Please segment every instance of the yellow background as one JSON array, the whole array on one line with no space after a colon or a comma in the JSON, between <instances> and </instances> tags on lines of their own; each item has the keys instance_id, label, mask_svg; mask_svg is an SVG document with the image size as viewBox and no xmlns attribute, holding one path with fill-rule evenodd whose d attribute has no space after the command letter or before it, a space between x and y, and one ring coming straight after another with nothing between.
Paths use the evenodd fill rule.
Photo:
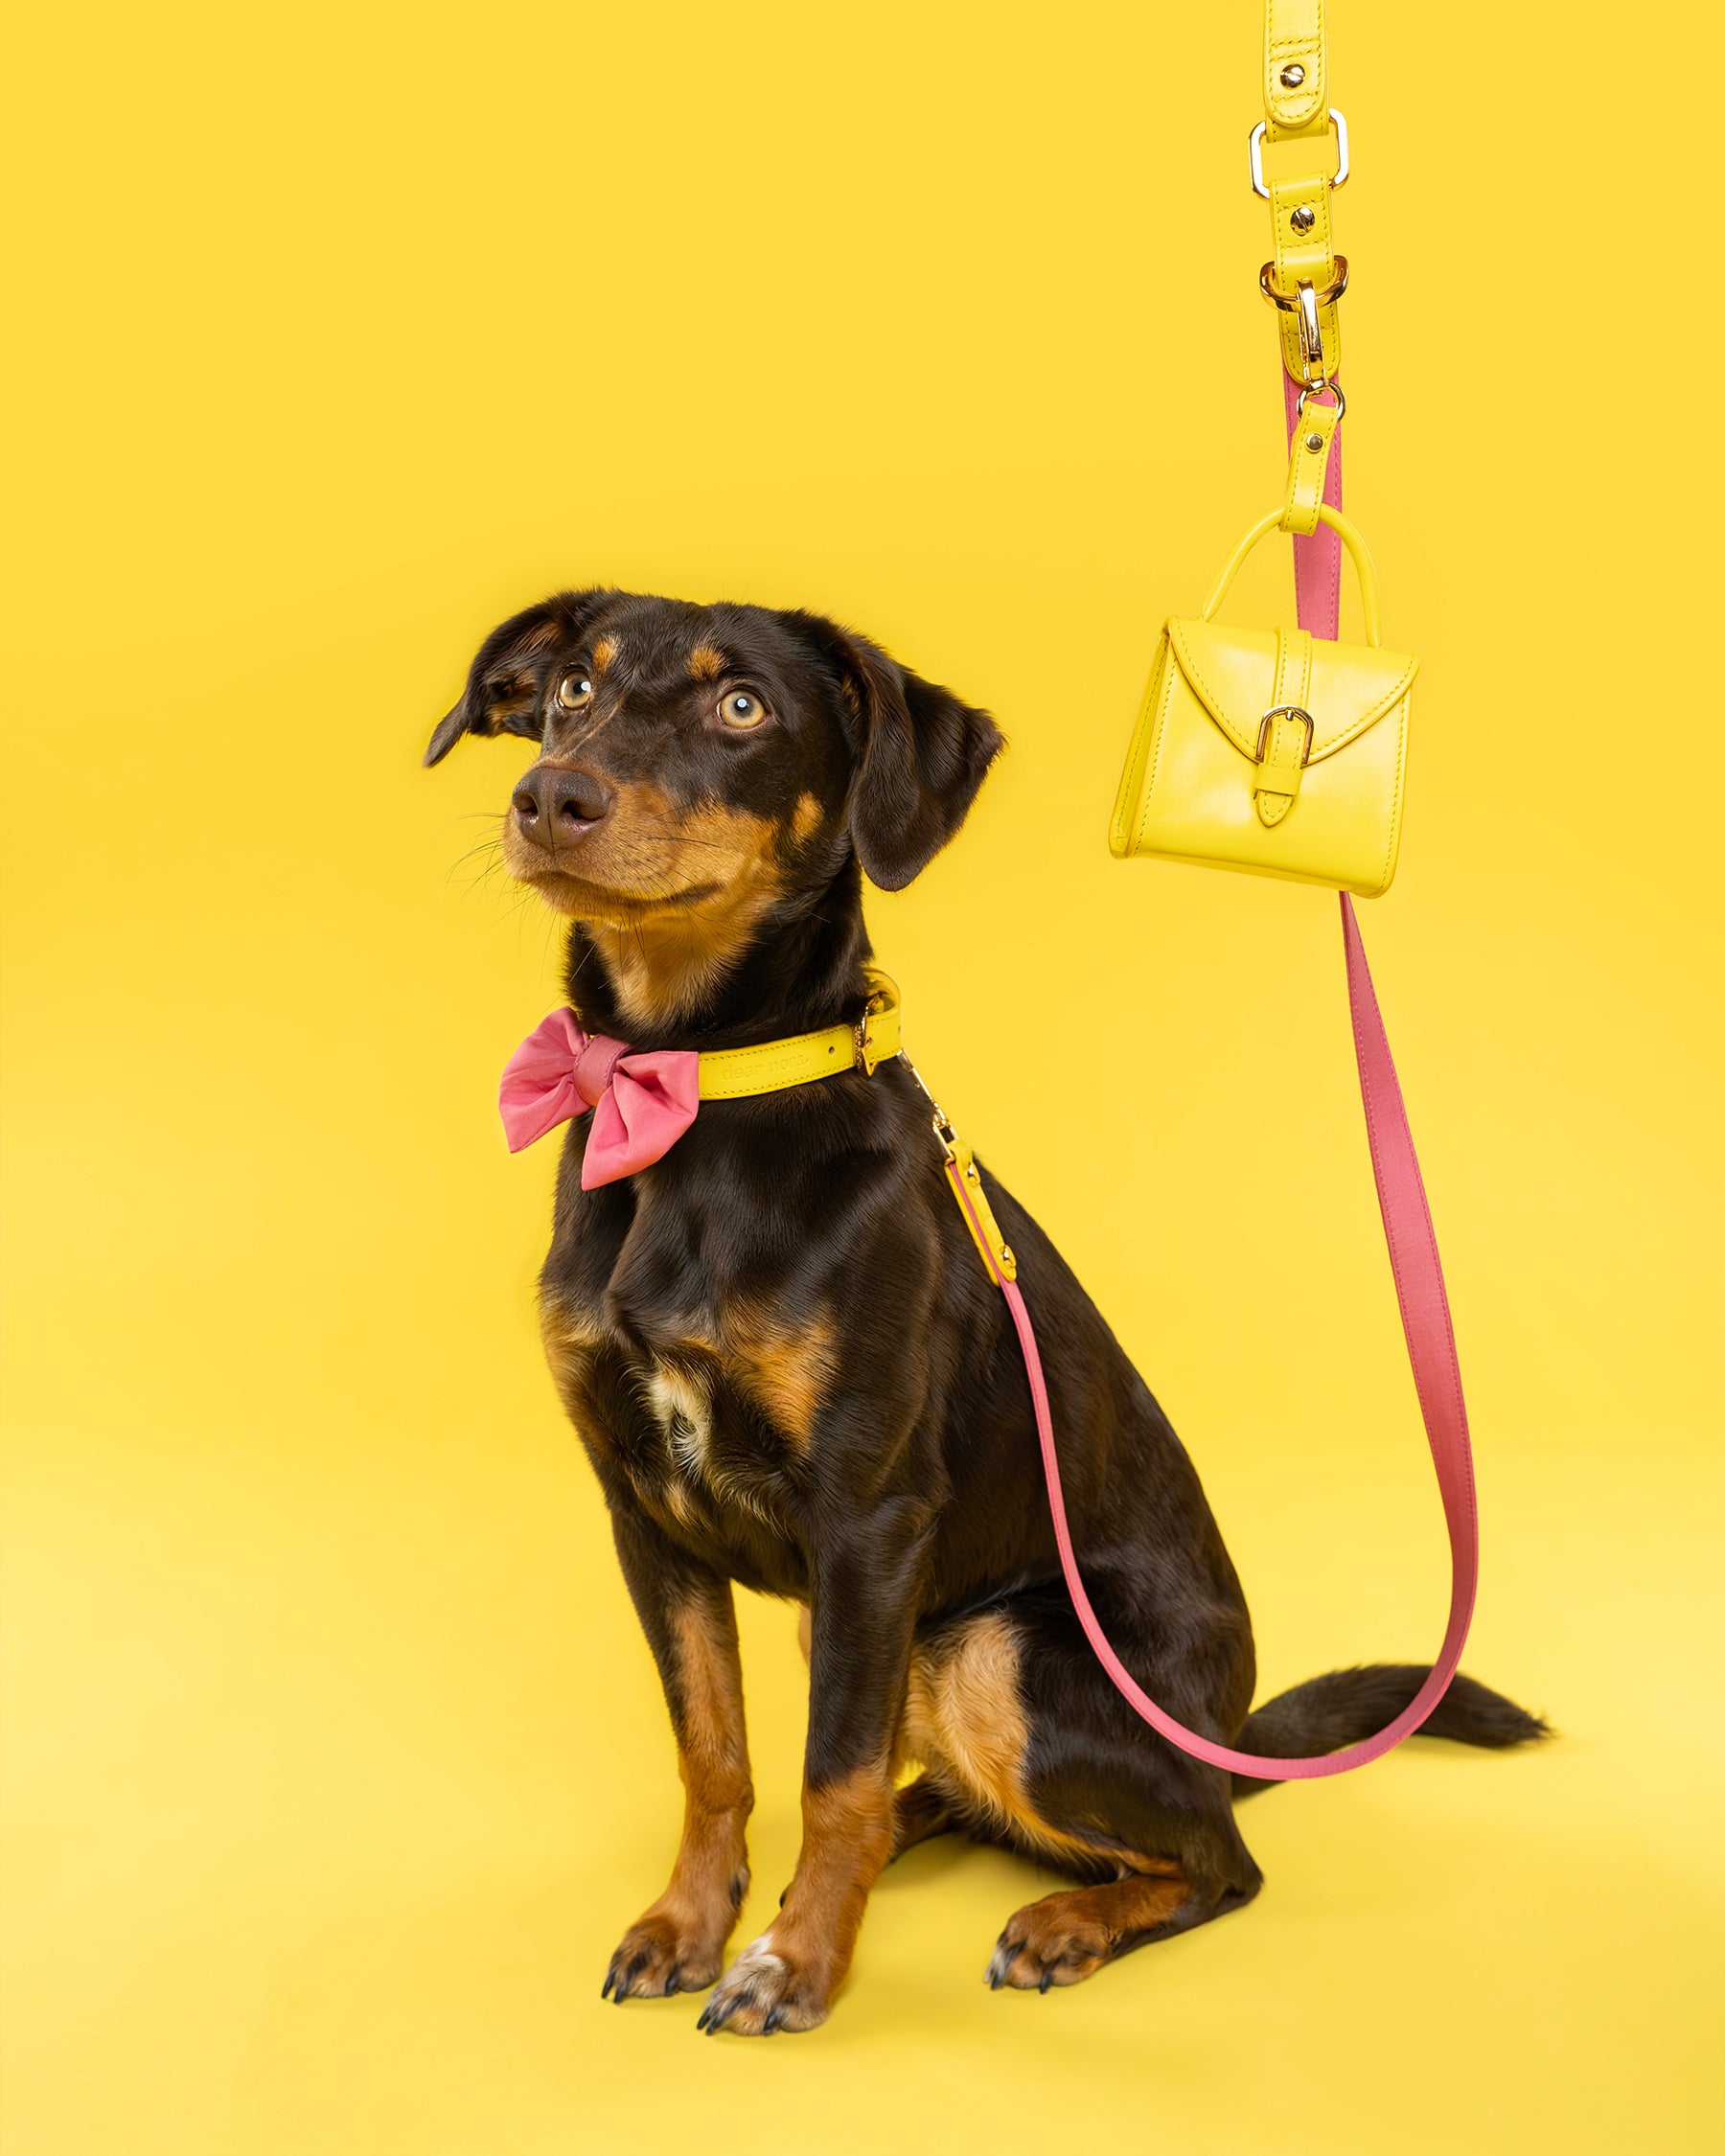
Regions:
<instances>
[{"instance_id":1,"label":"yellow background","mask_svg":"<svg viewBox=\"0 0 1725 2156\"><path fill-rule=\"evenodd\" d=\"M1713 2148L1718 1960L1716 770L1720 669L1708 230L1719 149L1696 7L1623 22L1605 8L1334 9L1332 91L1350 118L1347 500L1377 550L1392 643L1425 655L1400 879L1363 917L1438 1215L1479 1440L1486 1571L1469 1666L1555 1717L1560 1742L1510 1758L1417 1746L1354 1779L1266 1795L1245 1820L1270 1886L1254 1909L1050 1998L988 1994L979 1975L1004 1916L1052 1882L1006 1856L937 1843L887 1875L831 2025L770 2047L694 2040L695 2003L600 2005L609 1948L662 1880L678 1811L669 1734L587 1473L540 1370L530 1309L553 1152L506 1158L492 1106L500 1061L555 998L551 927L470 859L524 752L474 742L430 776L416 757L494 621L565 581L830 608L998 712L1013 744L958 846L873 918L923 1068L1091 1284L1193 1448L1254 1602L1265 1692L1342 1661L1431 1654L1443 1612L1442 1547L1376 1222L1349 1059L1335 903L1322 892L1106 858L1104 819L1153 637L1282 485L1274 332L1254 282L1267 236L1242 156L1258 92L1254 8L788 5L134 7L35 11L14 125L27 298L12 326L17 638L9 668L9 2090L11 2156L492 2156L537 2149L1139 2145L1204 2152ZM802 1679L786 1613L744 1613L757 1780L755 1929L794 1862ZM1286 566L1263 562L1233 603L1242 620L1282 605Z\"/></svg>"}]
</instances>

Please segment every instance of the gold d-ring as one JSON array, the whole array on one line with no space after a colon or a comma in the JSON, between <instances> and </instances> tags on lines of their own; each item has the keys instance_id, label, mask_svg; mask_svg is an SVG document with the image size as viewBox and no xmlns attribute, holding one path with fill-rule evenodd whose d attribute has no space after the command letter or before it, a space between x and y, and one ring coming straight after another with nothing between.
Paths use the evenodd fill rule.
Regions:
<instances>
[{"instance_id":1,"label":"gold d-ring","mask_svg":"<svg viewBox=\"0 0 1725 2156\"><path fill-rule=\"evenodd\" d=\"M1271 282L1275 262L1267 262L1260 267L1259 284L1263 296L1279 310L1292 312L1299 310L1300 297L1286 298L1276 289ZM1348 258L1339 253L1335 258L1337 277L1326 288L1314 294L1318 306L1328 306L1341 298L1348 287Z\"/></svg>"},{"instance_id":2,"label":"gold d-ring","mask_svg":"<svg viewBox=\"0 0 1725 2156\"><path fill-rule=\"evenodd\" d=\"M1327 378L1316 382L1310 382L1301 387L1296 405L1296 424L1302 417L1308 401L1322 390L1326 388L1333 392L1336 401L1334 408L1338 424L1345 414L1346 406L1346 399L1338 381Z\"/></svg>"}]
</instances>

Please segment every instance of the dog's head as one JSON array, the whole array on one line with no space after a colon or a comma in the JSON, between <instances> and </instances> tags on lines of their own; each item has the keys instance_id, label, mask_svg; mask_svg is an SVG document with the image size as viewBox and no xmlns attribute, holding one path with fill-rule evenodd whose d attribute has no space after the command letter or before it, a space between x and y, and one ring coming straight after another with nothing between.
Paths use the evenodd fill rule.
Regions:
<instances>
[{"instance_id":1,"label":"dog's head","mask_svg":"<svg viewBox=\"0 0 1725 2156\"><path fill-rule=\"evenodd\" d=\"M578 920L632 929L672 915L698 916L744 932L780 902L828 885L853 855L877 885L903 888L957 831L1002 740L989 716L905 669L873 644L810 613L594 591L561 594L504 622L474 657L463 698L435 728L425 761L435 765L463 734L515 734L539 743L540 755L517 783L502 832L504 862L556 909Z\"/></svg>"}]
</instances>

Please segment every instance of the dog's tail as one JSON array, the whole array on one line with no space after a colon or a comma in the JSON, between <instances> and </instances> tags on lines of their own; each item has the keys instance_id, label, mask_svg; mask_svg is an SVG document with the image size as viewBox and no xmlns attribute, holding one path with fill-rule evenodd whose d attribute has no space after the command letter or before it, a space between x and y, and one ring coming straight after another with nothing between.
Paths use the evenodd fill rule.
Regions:
<instances>
[{"instance_id":1,"label":"dog's tail","mask_svg":"<svg viewBox=\"0 0 1725 2156\"><path fill-rule=\"evenodd\" d=\"M1334 1671L1308 1681L1270 1700L1250 1714L1237 1740L1238 1749L1274 1758L1293 1758L1325 1754L1368 1737L1407 1708L1430 1671L1422 1664L1374 1664ZM1464 1674L1457 1674L1419 1733L1497 1750L1542 1739L1552 1733L1547 1722ZM1273 1784L1237 1773L1232 1778L1235 1798L1253 1795Z\"/></svg>"}]
</instances>

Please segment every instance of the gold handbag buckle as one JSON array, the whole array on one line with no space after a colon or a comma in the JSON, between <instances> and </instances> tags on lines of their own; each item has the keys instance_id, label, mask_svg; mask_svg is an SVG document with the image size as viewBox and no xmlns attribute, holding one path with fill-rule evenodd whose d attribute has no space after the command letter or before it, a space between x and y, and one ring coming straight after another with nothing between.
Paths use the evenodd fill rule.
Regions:
<instances>
[{"instance_id":1,"label":"gold handbag buckle","mask_svg":"<svg viewBox=\"0 0 1725 2156\"><path fill-rule=\"evenodd\" d=\"M1289 717L1301 722L1305 729L1304 745L1300 762L1302 768L1309 763L1315 733L1314 720L1304 708L1295 704L1281 704L1267 711L1261 720L1256 741L1255 761L1261 767L1263 763L1271 724L1277 717Z\"/></svg>"}]
</instances>

